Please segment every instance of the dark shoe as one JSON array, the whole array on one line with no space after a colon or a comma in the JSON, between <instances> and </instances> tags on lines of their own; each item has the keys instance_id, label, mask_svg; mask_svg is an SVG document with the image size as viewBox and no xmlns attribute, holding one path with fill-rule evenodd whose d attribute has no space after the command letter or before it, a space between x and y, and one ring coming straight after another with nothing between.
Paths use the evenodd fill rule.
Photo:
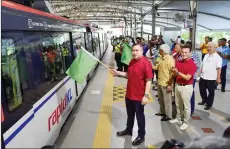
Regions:
<instances>
[{"instance_id":1,"label":"dark shoe","mask_svg":"<svg viewBox=\"0 0 230 149\"><path fill-rule=\"evenodd\" d=\"M132 132L128 132L127 130L125 130L117 132L117 136L123 136L128 135L132 136Z\"/></svg>"},{"instance_id":2,"label":"dark shoe","mask_svg":"<svg viewBox=\"0 0 230 149\"><path fill-rule=\"evenodd\" d=\"M221 88L221 92L225 92L225 88Z\"/></svg>"},{"instance_id":3,"label":"dark shoe","mask_svg":"<svg viewBox=\"0 0 230 149\"><path fill-rule=\"evenodd\" d=\"M202 102L199 102L198 105L204 105L206 103Z\"/></svg>"},{"instance_id":4,"label":"dark shoe","mask_svg":"<svg viewBox=\"0 0 230 149\"><path fill-rule=\"evenodd\" d=\"M205 106L204 110L208 110L211 109L211 106Z\"/></svg>"},{"instance_id":5,"label":"dark shoe","mask_svg":"<svg viewBox=\"0 0 230 149\"><path fill-rule=\"evenodd\" d=\"M167 116L165 114L157 113L154 115L159 116Z\"/></svg>"},{"instance_id":6,"label":"dark shoe","mask_svg":"<svg viewBox=\"0 0 230 149\"><path fill-rule=\"evenodd\" d=\"M171 118L165 117L164 117L160 120L163 121L167 121L171 120Z\"/></svg>"},{"instance_id":7,"label":"dark shoe","mask_svg":"<svg viewBox=\"0 0 230 149\"><path fill-rule=\"evenodd\" d=\"M135 146L139 145L146 140L143 138L137 137L132 143L133 146Z\"/></svg>"}]
</instances>

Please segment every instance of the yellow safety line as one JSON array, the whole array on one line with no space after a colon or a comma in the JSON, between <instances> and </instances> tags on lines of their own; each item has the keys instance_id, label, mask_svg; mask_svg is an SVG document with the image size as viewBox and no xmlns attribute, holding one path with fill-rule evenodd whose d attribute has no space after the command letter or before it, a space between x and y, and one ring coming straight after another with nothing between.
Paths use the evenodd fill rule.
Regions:
<instances>
[{"instance_id":1,"label":"yellow safety line","mask_svg":"<svg viewBox=\"0 0 230 149\"><path fill-rule=\"evenodd\" d=\"M148 145L148 147L146 148L151 149L157 149L157 147L153 145Z\"/></svg>"},{"instance_id":2,"label":"yellow safety line","mask_svg":"<svg viewBox=\"0 0 230 149\"><path fill-rule=\"evenodd\" d=\"M106 81L103 98L100 110L96 131L94 139L93 148L110 148L111 134L112 112L113 94L113 92L114 78L110 72L109 72L107 81Z\"/></svg>"}]
</instances>

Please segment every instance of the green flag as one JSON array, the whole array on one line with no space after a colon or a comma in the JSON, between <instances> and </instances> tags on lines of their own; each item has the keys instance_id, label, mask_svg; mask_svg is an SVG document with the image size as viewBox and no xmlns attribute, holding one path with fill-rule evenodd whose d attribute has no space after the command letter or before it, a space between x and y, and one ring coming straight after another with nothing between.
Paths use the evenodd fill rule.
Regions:
<instances>
[{"instance_id":1,"label":"green flag","mask_svg":"<svg viewBox=\"0 0 230 149\"><path fill-rule=\"evenodd\" d=\"M83 48L81 48L81 49L77 56L74 60L73 62L66 72L66 74L79 83L82 84L86 78L89 73L99 60L96 58L90 53Z\"/></svg>"},{"instance_id":2,"label":"green flag","mask_svg":"<svg viewBox=\"0 0 230 149\"><path fill-rule=\"evenodd\" d=\"M129 63L132 59L132 48L130 47L131 46L126 43L124 43L123 46L123 50L121 58L121 62L127 64L125 65L129 65Z\"/></svg>"}]
</instances>

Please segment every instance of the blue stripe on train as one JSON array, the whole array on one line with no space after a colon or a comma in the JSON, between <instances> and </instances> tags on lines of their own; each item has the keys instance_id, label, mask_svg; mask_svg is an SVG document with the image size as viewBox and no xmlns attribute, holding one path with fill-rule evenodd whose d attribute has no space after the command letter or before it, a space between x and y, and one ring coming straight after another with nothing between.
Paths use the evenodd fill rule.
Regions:
<instances>
[{"instance_id":1,"label":"blue stripe on train","mask_svg":"<svg viewBox=\"0 0 230 149\"><path fill-rule=\"evenodd\" d=\"M35 108L34 107L34 111L33 114L28 117L13 133L6 139L5 140L4 142L5 146L15 137L16 137L19 132L33 119L36 112L44 105L45 105L46 102L50 100L53 95L64 85L70 80L70 77L66 80L55 90L39 105Z\"/></svg>"}]
</instances>

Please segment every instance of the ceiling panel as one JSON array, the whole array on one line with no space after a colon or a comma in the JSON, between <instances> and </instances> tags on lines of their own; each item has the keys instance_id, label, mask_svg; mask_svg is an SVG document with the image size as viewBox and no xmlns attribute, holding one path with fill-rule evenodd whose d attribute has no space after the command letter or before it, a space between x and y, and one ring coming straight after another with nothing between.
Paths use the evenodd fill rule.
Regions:
<instances>
[{"instance_id":1,"label":"ceiling panel","mask_svg":"<svg viewBox=\"0 0 230 149\"><path fill-rule=\"evenodd\" d=\"M82 0L68 1L50 0L51 5L55 11L56 14L61 15L70 16L74 19L80 19L77 21L90 19L101 20L111 20L116 19L120 18L120 20L124 20L124 16L127 19L134 18L134 13L136 13L137 20L140 20L141 16L146 12L151 12L144 17L144 21L151 22L152 18L151 13L152 0L144 0L141 2L141 0L115 0L111 1L105 0ZM203 26L212 30L226 29L227 31L230 27L230 0L222 1L209 1L199 0L198 5L198 11L202 13L198 13L197 23L199 24L198 29L204 29ZM174 0L172 2L163 7L159 8L157 17L156 21L162 25L179 26L184 27L183 23L176 23L171 19L175 13L182 11L186 16L188 15L189 5L189 1L187 0L182 1ZM159 0L155 3L158 3L163 0ZM144 5L141 7L141 3ZM204 13L207 13L206 16ZM107 23L109 22L103 21Z\"/></svg>"}]
</instances>

